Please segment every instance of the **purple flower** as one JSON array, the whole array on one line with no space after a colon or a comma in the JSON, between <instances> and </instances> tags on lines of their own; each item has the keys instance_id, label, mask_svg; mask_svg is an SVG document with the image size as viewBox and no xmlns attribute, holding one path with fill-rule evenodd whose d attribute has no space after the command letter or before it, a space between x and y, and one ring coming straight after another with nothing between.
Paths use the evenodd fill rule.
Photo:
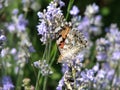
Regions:
<instances>
[{"instance_id":1,"label":"purple flower","mask_svg":"<svg viewBox=\"0 0 120 90\"><path fill-rule=\"evenodd\" d=\"M107 62L105 63L103 63L102 68L104 70L107 72L109 72L111 69L111 67L109 63Z\"/></svg>"},{"instance_id":2,"label":"purple flower","mask_svg":"<svg viewBox=\"0 0 120 90\"><path fill-rule=\"evenodd\" d=\"M105 61L107 58L107 56L105 52L98 52L96 57L97 59L97 61Z\"/></svg>"},{"instance_id":3,"label":"purple flower","mask_svg":"<svg viewBox=\"0 0 120 90\"><path fill-rule=\"evenodd\" d=\"M18 11L14 9L13 12L12 20L14 20L8 24L6 24L7 29L11 32L15 31L14 32L16 31L21 32L22 32L26 30L26 27L28 23L29 22L25 19L23 14L17 15L17 13Z\"/></svg>"},{"instance_id":4,"label":"purple flower","mask_svg":"<svg viewBox=\"0 0 120 90\"><path fill-rule=\"evenodd\" d=\"M40 69L40 73L44 76L46 76L53 73L49 65L49 63L48 65L46 60L40 60L33 63L33 64L36 68Z\"/></svg>"},{"instance_id":5,"label":"purple flower","mask_svg":"<svg viewBox=\"0 0 120 90\"><path fill-rule=\"evenodd\" d=\"M107 72L105 72L105 71L101 69L101 70L98 71L97 76L98 78L103 79L104 79Z\"/></svg>"},{"instance_id":6,"label":"purple flower","mask_svg":"<svg viewBox=\"0 0 120 90\"><path fill-rule=\"evenodd\" d=\"M3 90L14 90L14 85L13 85L10 77L9 76L5 76L2 78Z\"/></svg>"},{"instance_id":7,"label":"purple flower","mask_svg":"<svg viewBox=\"0 0 120 90\"><path fill-rule=\"evenodd\" d=\"M120 37L119 39L120 35L120 32L116 24L111 24L110 29L109 27L109 31L106 36L111 43L116 42L114 43L120 44Z\"/></svg>"},{"instance_id":8,"label":"purple flower","mask_svg":"<svg viewBox=\"0 0 120 90\"><path fill-rule=\"evenodd\" d=\"M89 33L90 21L88 17L83 17L81 21L78 25L77 27L79 31L80 31L84 34L85 38L89 39L88 38L90 37Z\"/></svg>"},{"instance_id":9,"label":"purple flower","mask_svg":"<svg viewBox=\"0 0 120 90\"><path fill-rule=\"evenodd\" d=\"M38 12L37 14L40 19L43 19L44 15L42 12Z\"/></svg>"},{"instance_id":10,"label":"purple flower","mask_svg":"<svg viewBox=\"0 0 120 90\"><path fill-rule=\"evenodd\" d=\"M58 86L57 86L56 90L64 90L62 88L64 85L64 77L62 77L62 78L59 82Z\"/></svg>"},{"instance_id":11,"label":"purple flower","mask_svg":"<svg viewBox=\"0 0 120 90\"><path fill-rule=\"evenodd\" d=\"M86 76L87 74L88 79L92 81L94 78L94 71L92 70L88 70Z\"/></svg>"},{"instance_id":12,"label":"purple flower","mask_svg":"<svg viewBox=\"0 0 120 90\"><path fill-rule=\"evenodd\" d=\"M58 7L59 1L56 1L56 0L52 2L48 5L46 10L43 10L43 12L38 12L39 21L40 21L38 25L37 26L37 30L40 36L41 35L42 36L40 40L45 44L46 43L48 39L54 39L56 37L56 33L62 28L58 28L61 26L61 23L63 26L64 22L64 18L62 17L64 17L61 10L60 11L60 7Z\"/></svg>"},{"instance_id":13,"label":"purple flower","mask_svg":"<svg viewBox=\"0 0 120 90\"><path fill-rule=\"evenodd\" d=\"M15 31L15 24L14 23L10 23L7 27L7 29L11 32Z\"/></svg>"},{"instance_id":14,"label":"purple flower","mask_svg":"<svg viewBox=\"0 0 120 90\"><path fill-rule=\"evenodd\" d=\"M98 63L94 66L93 66L92 70L95 72L97 72L99 69L99 63Z\"/></svg>"},{"instance_id":15,"label":"purple flower","mask_svg":"<svg viewBox=\"0 0 120 90\"><path fill-rule=\"evenodd\" d=\"M115 86L120 87L120 78L118 77L114 77L113 84L113 86L117 87Z\"/></svg>"},{"instance_id":16,"label":"purple flower","mask_svg":"<svg viewBox=\"0 0 120 90\"><path fill-rule=\"evenodd\" d=\"M85 14L87 17L90 17L95 14L99 11L99 8L95 3L91 5L88 5L86 9Z\"/></svg>"},{"instance_id":17,"label":"purple flower","mask_svg":"<svg viewBox=\"0 0 120 90\"><path fill-rule=\"evenodd\" d=\"M0 54L1 56L1 51L3 47L3 43L6 41L6 37L3 35L2 34L1 30L0 33Z\"/></svg>"},{"instance_id":18,"label":"purple flower","mask_svg":"<svg viewBox=\"0 0 120 90\"><path fill-rule=\"evenodd\" d=\"M81 74L81 81L84 82L88 82L90 80L91 82L94 78L94 71L92 70L85 70L87 71L82 71Z\"/></svg>"},{"instance_id":19,"label":"purple flower","mask_svg":"<svg viewBox=\"0 0 120 90\"><path fill-rule=\"evenodd\" d=\"M79 11L78 7L74 5L72 8L72 10L70 10L70 14L75 16L76 15L80 12Z\"/></svg>"},{"instance_id":20,"label":"purple flower","mask_svg":"<svg viewBox=\"0 0 120 90\"><path fill-rule=\"evenodd\" d=\"M14 9L12 12L13 15L17 15L19 12L19 10L18 9Z\"/></svg>"},{"instance_id":21,"label":"purple flower","mask_svg":"<svg viewBox=\"0 0 120 90\"><path fill-rule=\"evenodd\" d=\"M97 26L102 26L102 21L101 23L102 17L101 15L98 15L94 17L94 24Z\"/></svg>"},{"instance_id":22,"label":"purple flower","mask_svg":"<svg viewBox=\"0 0 120 90\"><path fill-rule=\"evenodd\" d=\"M17 29L20 31L25 31L26 30L26 26L28 22L29 21L25 20L25 19L23 15L24 14L20 14L18 17L18 22L16 24Z\"/></svg>"},{"instance_id":23,"label":"purple flower","mask_svg":"<svg viewBox=\"0 0 120 90\"><path fill-rule=\"evenodd\" d=\"M7 83L3 85L3 90L14 90L14 85L10 83Z\"/></svg>"},{"instance_id":24,"label":"purple flower","mask_svg":"<svg viewBox=\"0 0 120 90\"><path fill-rule=\"evenodd\" d=\"M0 42L4 42L6 39L7 38L3 35L0 35Z\"/></svg>"},{"instance_id":25,"label":"purple flower","mask_svg":"<svg viewBox=\"0 0 120 90\"><path fill-rule=\"evenodd\" d=\"M115 74L115 70L113 69L111 70L109 70L106 77L110 82L112 80Z\"/></svg>"},{"instance_id":26,"label":"purple flower","mask_svg":"<svg viewBox=\"0 0 120 90\"><path fill-rule=\"evenodd\" d=\"M35 50L33 46L29 46L29 52L32 52L30 53L35 52Z\"/></svg>"},{"instance_id":27,"label":"purple flower","mask_svg":"<svg viewBox=\"0 0 120 90\"><path fill-rule=\"evenodd\" d=\"M65 3L64 2L60 0L59 5L60 3L60 7L66 6L65 5Z\"/></svg>"},{"instance_id":28,"label":"purple flower","mask_svg":"<svg viewBox=\"0 0 120 90\"><path fill-rule=\"evenodd\" d=\"M1 53L1 57L5 57L8 53L9 49L8 51L8 48L3 48L5 49L2 49Z\"/></svg>"},{"instance_id":29,"label":"purple flower","mask_svg":"<svg viewBox=\"0 0 120 90\"><path fill-rule=\"evenodd\" d=\"M44 35L45 38L47 38L46 35L48 33L48 29L46 24L43 20L43 22L41 22L41 24L37 26L38 30L37 28L38 32L39 35Z\"/></svg>"},{"instance_id":30,"label":"purple flower","mask_svg":"<svg viewBox=\"0 0 120 90\"><path fill-rule=\"evenodd\" d=\"M67 72L69 69L68 65L65 63L63 63L62 66L62 71L64 74L66 70Z\"/></svg>"},{"instance_id":31,"label":"purple flower","mask_svg":"<svg viewBox=\"0 0 120 90\"><path fill-rule=\"evenodd\" d=\"M120 60L120 51L114 51L112 55L112 59L115 60Z\"/></svg>"},{"instance_id":32,"label":"purple flower","mask_svg":"<svg viewBox=\"0 0 120 90\"><path fill-rule=\"evenodd\" d=\"M17 52L16 48L12 48L10 52L12 55L15 55Z\"/></svg>"},{"instance_id":33,"label":"purple flower","mask_svg":"<svg viewBox=\"0 0 120 90\"><path fill-rule=\"evenodd\" d=\"M86 75L88 79L92 81L94 78L94 71L92 70L88 70Z\"/></svg>"},{"instance_id":34,"label":"purple flower","mask_svg":"<svg viewBox=\"0 0 120 90\"><path fill-rule=\"evenodd\" d=\"M77 61L78 59L80 63L81 62L84 60L84 54L80 53L76 56Z\"/></svg>"},{"instance_id":35,"label":"purple flower","mask_svg":"<svg viewBox=\"0 0 120 90\"><path fill-rule=\"evenodd\" d=\"M3 6L0 2L0 8L1 10Z\"/></svg>"}]
</instances>

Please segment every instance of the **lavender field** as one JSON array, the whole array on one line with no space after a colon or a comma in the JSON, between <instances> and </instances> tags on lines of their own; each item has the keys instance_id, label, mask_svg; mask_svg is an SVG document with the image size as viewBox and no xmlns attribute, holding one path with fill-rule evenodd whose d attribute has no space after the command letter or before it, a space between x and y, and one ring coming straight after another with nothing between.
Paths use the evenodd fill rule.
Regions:
<instances>
[{"instance_id":1,"label":"lavender field","mask_svg":"<svg viewBox=\"0 0 120 90\"><path fill-rule=\"evenodd\" d=\"M120 28L120 9L120 0L0 0L0 90L120 90Z\"/></svg>"}]
</instances>

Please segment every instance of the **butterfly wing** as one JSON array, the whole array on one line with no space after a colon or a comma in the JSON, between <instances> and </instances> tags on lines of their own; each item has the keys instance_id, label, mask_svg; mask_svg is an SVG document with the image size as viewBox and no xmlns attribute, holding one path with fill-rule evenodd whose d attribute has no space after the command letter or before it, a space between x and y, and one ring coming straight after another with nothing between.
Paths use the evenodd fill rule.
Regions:
<instances>
[{"instance_id":1,"label":"butterfly wing","mask_svg":"<svg viewBox=\"0 0 120 90\"><path fill-rule=\"evenodd\" d=\"M83 36L83 34L76 29L75 28L71 28L68 26L66 27L61 31L59 40L57 42L58 47L61 55L59 56L58 61L59 63L64 62L67 60L75 58L76 55L85 47L86 47L87 43Z\"/></svg>"}]
</instances>

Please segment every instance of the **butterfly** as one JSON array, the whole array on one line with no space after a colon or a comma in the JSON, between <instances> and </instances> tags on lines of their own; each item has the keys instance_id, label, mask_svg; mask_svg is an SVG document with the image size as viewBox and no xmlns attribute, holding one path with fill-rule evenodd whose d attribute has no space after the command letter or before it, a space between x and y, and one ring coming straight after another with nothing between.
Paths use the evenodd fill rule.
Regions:
<instances>
[{"instance_id":1,"label":"butterfly","mask_svg":"<svg viewBox=\"0 0 120 90\"><path fill-rule=\"evenodd\" d=\"M68 60L74 59L80 51L82 51L83 48L87 46L87 42L84 37L84 36L80 31L75 28L74 29L71 25L67 24L64 26L63 26L58 35L59 35L57 41L56 42L58 46L59 52L60 50L60 55L58 59L58 63L62 63L67 61Z\"/></svg>"}]
</instances>

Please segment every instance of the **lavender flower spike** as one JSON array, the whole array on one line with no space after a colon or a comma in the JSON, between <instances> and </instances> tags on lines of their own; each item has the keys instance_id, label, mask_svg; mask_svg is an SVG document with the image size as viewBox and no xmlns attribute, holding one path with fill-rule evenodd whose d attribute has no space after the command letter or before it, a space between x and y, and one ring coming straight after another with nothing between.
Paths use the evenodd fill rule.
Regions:
<instances>
[{"instance_id":1,"label":"lavender flower spike","mask_svg":"<svg viewBox=\"0 0 120 90\"><path fill-rule=\"evenodd\" d=\"M37 26L37 30L40 36L41 35L42 36L40 40L42 41L40 42L43 42L44 45L46 43L48 39L54 39L56 35L56 31L57 33L61 28L60 27L64 22L65 21L64 18L62 11L59 9L62 8L57 6L60 4L61 4L59 0L53 0L55 1L51 2L47 8L48 9L44 9L43 12L38 12L39 21L40 21L38 25Z\"/></svg>"}]
</instances>

